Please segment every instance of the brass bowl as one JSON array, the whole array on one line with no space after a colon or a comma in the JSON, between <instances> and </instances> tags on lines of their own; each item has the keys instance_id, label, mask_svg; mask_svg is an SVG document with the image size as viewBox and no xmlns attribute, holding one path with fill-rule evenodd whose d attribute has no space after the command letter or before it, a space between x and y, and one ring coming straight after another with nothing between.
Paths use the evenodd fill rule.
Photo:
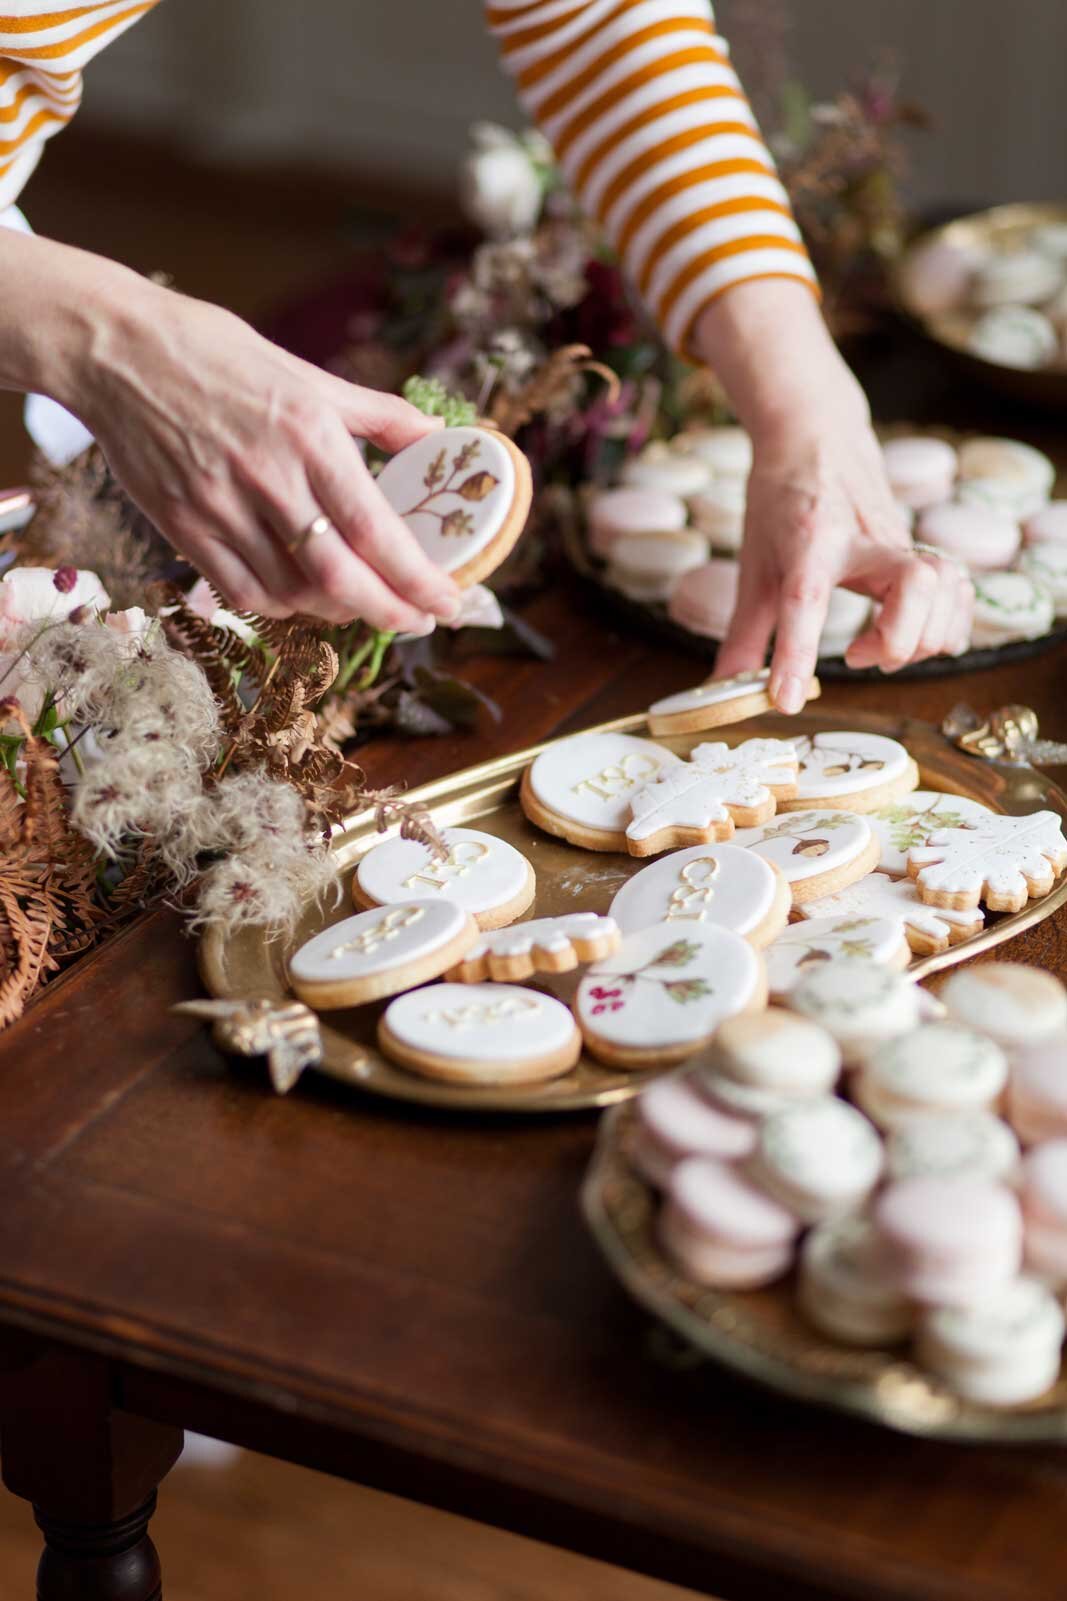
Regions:
<instances>
[{"instance_id":1,"label":"brass bowl","mask_svg":"<svg viewBox=\"0 0 1067 1601\"><path fill-rule=\"evenodd\" d=\"M985 385L1014 400L1044 409L1062 412L1067 406L1067 357L1058 364L1034 370L1013 368L978 357L967 350L967 339L979 312L967 308L931 315L920 312L910 300L907 283L909 265L918 251L936 242L961 247L975 247L998 252L1017 248L1034 226L1051 223L1067 224L1067 203L1018 203L999 206L955 219L914 238L890 270L890 291L897 311L949 360L965 379Z\"/></svg>"}]
</instances>

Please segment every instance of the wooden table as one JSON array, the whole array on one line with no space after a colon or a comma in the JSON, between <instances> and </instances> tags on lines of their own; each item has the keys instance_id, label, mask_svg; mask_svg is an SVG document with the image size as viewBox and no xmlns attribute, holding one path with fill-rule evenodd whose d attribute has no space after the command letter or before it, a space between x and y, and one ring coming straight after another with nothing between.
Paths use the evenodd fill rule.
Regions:
<instances>
[{"instance_id":1,"label":"wooden table","mask_svg":"<svg viewBox=\"0 0 1067 1601\"><path fill-rule=\"evenodd\" d=\"M576 1193L595 1136L593 1117L517 1122L501 1118L444 1118L369 1101L324 1081L305 1081L287 1101L274 1098L257 1072L227 1068L200 1026L168 1008L199 991L192 946L170 914L156 914L74 969L0 1042L0 1442L5 1483L33 1503L46 1543L38 1581L42 1601L152 1601L161 1594L158 1560L146 1533L156 1493L189 1427L737 1601L773 1596L795 1601L1050 1601L1063 1591L1062 1531L1067 1517L1067 1454L1050 1448L965 1448L915 1441L781 1400L711 1366L679 1373L657 1359L646 1321L611 1279L580 1222ZM376 783L414 782L628 711L693 680L693 664L611 631L575 599L559 593L534 603L530 617L562 645L553 664L483 659L467 673L501 701L507 721L490 735L374 745L363 753ZM1047 734L1067 738L1063 651L1002 672L911 683L828 685L823 706L842 713L890 708L937 721L961 696L982 709L1017 700L1036 706ZM883 415L952 419L1011 433L1018 423L983 413L981 397L946 390L943 371L882 348L874 382ZM1010 954L1067 975L1067 921L1061 915L1020 938ZM1049 429L1028 428L1034 443L1051 444Z\"/></svg>"}]
</instances>

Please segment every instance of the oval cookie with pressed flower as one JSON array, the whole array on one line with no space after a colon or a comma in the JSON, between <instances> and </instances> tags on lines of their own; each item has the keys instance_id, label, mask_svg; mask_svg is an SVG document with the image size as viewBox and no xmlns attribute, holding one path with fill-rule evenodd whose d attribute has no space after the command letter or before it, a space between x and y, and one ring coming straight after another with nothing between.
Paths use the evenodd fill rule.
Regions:
<instances>
[{"instance_id":1,"label":"oval cookie with pressed flower","mask_svg":"<svg viewBox=\"0 0 1067 1601\"><path fill-rule=\"evenodd\" d=\"M444 857L436 859L428 844L395 836L375 846L360 859L352 884L352 896L358 907L368 907L425 898L449 901L471 914L480 929L495 929L513 922L531 905L535 891L535 876L529 861L507 842L477 829L455 828L443 830Z\"/></svg>"},{"instance_id":2,"label":"oval cookie with pressed flower","mask_svg":"<svg viewBox=\"0 0 1067 1601\"><path fill-rule=\"evenodd\" d=\"M715 844L676 851L640 870L618 890L608 910L625 935L661 923L681 934L693 928L721 927L741 935L757 948L767 944L786 926L791 905L790 887L776 867L755 853L731 844Z\"/></svg>"},{"instance_id":3,"label":"oval cookie with pressed flower","mask_svg":"<svg viewBox=\"0 0 1067 1601\"><path fill-rule=\"evenodd\" d=\"M682 770L685 764L673 752L648 740L620 733L582 734L555 742L542 751L525 771L520 789L520 803L527 818L545 831L589 850L627 851L626 830L631 820L631 803L636 794L668 770Z\"/></svg>"},{"instance_id":4,"label":"oval cookie with pressed flower","mask_svg":"<svg viewBox=\"0 0 1067 1601\"><path fill-rule=\"evenodd\" d=\"M868 815L870 824L878 838L880 847L878 867L895 878L907 875L908 850L924 843L936 830L969 829L990 816L990 809L981 803L956 794L918 790Z\"/></svg>"},{"instance_id":5,"label":"oval cookie with pressed flower","mask_svg":"<svg viewBox=\"0 0 1067 1601\"><path fill-rule=\"evenodd\" d=\"M877 810L918 788L919 778L916 763L902 744L886 736L859 731L835 731L797 738L794 742L800 761L795 798L779 802L779 811L797 811L817 806L839 808L864 813Z\"/></svg>"},{"instance_id":6,"label":"oval cookie with pressed flower","mask_svg":"<svg viewBox=\"0 0 1067 1601\"><path fill-rule=\"evenodd\" d=\"M526 524L533 492L529 461L513 442L494 430L468 426L437 430L393 455L377 477L377 487L417 540L426 555L464 587L483 581L509 554Z\"/></svg>"},{"instance_id":7,"label":"oval cookie with pressed flower","mask_svg":"<svg viewBox=\"0 0 1067 1601\"><path fill-rule=\"evenodd\" d=\"M458 1085L522 1085L557 1078L575 1066L581 1051L581 1036L569 1009L553 997L523 986L498 984L473 985L442 983L407 992L391 1002L379 1022L378 1037L380 1048L392 1061L421 1076Z\"/></svg>"},{"instance_id":8,"label":"oval cookie with pressed flower","mask_svg":"<svg viewBox=\"0 0 1067 1601\"><path fill-rule=\"evenodd\" d=\"M468 952L480 936L477 925L467 911L450 901L422 899L371 909L327 928L301 946L287 962L290 985L299 998L318 1010L344 1008L391 996L438 977Z\"/></svg>"},{"instance_id":9,"label":"oval cookie with pressed flower","mask_svg":"<svg viewBox=\"0 0 1067 1601\"><path fill-rule=\"evenodd\" d=\"M794 905L834 893L865 877L879 865L879 842L866 816L832 808L802 812L791 812L758 827L735 831L732 844L754 851L776 866L789 883Z\"/></svg>"},{"instance_id":10,"label":"oval cookie with pressed flower","mask_svg":"<svg viewBox=\"0 0 1067 1601\"><path fill-rule=\"evenodd\" d=\"M706 927L677 932L662 924L627 936L613 956L591 968L579 986L575 1008L586 1047L597 1059L622 1069L681 1062L707 1044L725 1019L766 1005L766 984L762 960L746 940L724 928Z\"/></svg>"}]
</instances>

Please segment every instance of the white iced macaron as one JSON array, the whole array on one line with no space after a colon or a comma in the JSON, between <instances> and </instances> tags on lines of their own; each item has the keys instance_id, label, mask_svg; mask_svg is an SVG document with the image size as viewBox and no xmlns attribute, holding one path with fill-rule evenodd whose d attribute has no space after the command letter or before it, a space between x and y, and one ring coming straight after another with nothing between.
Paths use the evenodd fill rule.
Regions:
<instances>
[{"instance_id":1,"label":"white iced macaron","mask_svg":"<svg viewBox=\"0 0 1067 1601\"><path fill-rule=\"evenodd\" d=\"M747 496L747 482L743 478L723 477L714 479L707 487L689 497L689 506L693 526L704 533L714 550L737 553L743 545Z\"/></svg>"},{"instance_id":2,"label":"white iced macaron","mask_svg":"<svg viewBox=\"0 0 1067 1601\"><path fill-rule=\"evenodd\" d=\"M1026 520L1023 527L1024 543L1028 546L1037 546L1045 544L1067 544L1067 499L1054 499L1043 505Z\"/></svg>"},{"instance_id":3,"label":"white iced macaron","mask_svg":"<svg viewBox=\"0 0 1067 1601\"><path fill-rule=\"evenodd\" d=\"M756 1288L780 1278L791 1266L799 1226L795 1217L765 1193L733 1165L710 1158L694 1157L680 1163L674 1170L659 1221L659 1236L662 1246L683 1274L698 1283L720 1288Z\"/></svg>"},{"instance_id":4,"label":"white iced macaron","mask_svg":"<svg viewBox=\"0 0 1067 1601\"><path fill-rule=\"evenodd\" d=\"M683 429L671 442L672 448L684 455L697 457L709 467L715 479L748 479L753 460L753 448L751 438L744 429L734 426L697 426Z\"/></svg>"},{"instance_id":5,"label":"white iced macaron","mask_svg":"<svg viewBox=\"0 0 1067 1601\"><path fill-rule=\"evenodd\" d=\"M1003 438L982 436L970 439L961 446L958 455L959 478L956 491L957 499L1003 511L1021 521L1035 514L1050 498L1056 476L1054 464L1044 453L1022 442Z\"/></svg>"},{"instance_id":6,"label":"white iced macaron","mask_svg":"<svg viewBox=\"0 0 1067 1601\"><path fill-rule=\"evenodd\" d=\"M953 1391L968 1400L991 1406L1016 1406L1041 1396L1059 1377L1065 1325L1064 1311L1049 1289L1033 1277L1018 1277L978 1304L965 1308L942 1307L930 1310L920 1318L916 1336L916 1355L920 1364L939 1377Z\"/></svg>"},{"instance_id":7,"label":"white iced macaron","mask_svg":"<svg viewBox=\"0 0 1067 1601\"><path fill-rule=\"evenodd\" d=\"M695 1075L695 1081L719 1103L752 1116L763 1116L792 1104L832 1093L841 1071L841 1053L831 1034L803 1017L773 1007L761 1013L734 1017L721 1026L704 1064Z\"/></svg>"},{"instance_id":8,"label":"white iced macaron","mask_svg":"<svg viewBox=\"0 0 1067 1601\"><path fill-rule=\"evenodd\" d=\"M1028 1145L1067 1138L1067 1030L1061 1030L1015 1046L1011 1053L1012 1071L1008 1095L1008 1116L1019 1137Z\"/></svg>"},{"instance_id":9,"label":"white iced macaron","mask_svg":"<svg viewBox=\"0 0 1067 1601\"><path fill-rule=\"evenodd\" d=\"M641 1093L636 1102L636 1128L630 1155L636 1168L649 1183L664 1190L677 1163L693 1156L713 1157L725 1161L739 1160L753 1151L757 1136L755 1121L709 1103L687 1078L674 1075L657 1080Z\"/></svg>"},{"instance_id":10,"label":"white iced macaron","mask_svg":"<svg viewBox=\"0 0 1067 1601\"><path fill-rule=\"evenodd\" d=\"M681 575L706 561L709 553L708 540L692 532L683 531L672 534L633 534L620 536L613 541L608 558L607 582L631 599L645 602L666 600Z\"/></svg>"},{"instance_id":11,"label":"white iced macaron","mask_svg":"<svg viewBox=\"0 0 1067 1601\"><path fill-rule=\"evenodd\" d=\"M1035 370L1047 366L1059 353L1059 336L1050 318L1031 306L995 306L984 312L973 324L967 338L967 351L983 360L999 365L1021 370Z\"/></svg>"},{"instance_id":12,"label":"white iced macaron","mask_svg":"<svg viewBox=\"0 0 1067 1601\"><path fill-rule=\"evenodd\" d=\"M905 507L920 509L946 501L951 495L957 471L957 452L951 444L933 436L900 436L883 445L883 458L889 483L895 499Z\"/></svg>"},{"instance_id":13,"label":"white iced macaron","mask_svg":"<svg viewBox=\"0 0 1067 1601\"><path fill-rule=\"evenodd\" d=\"M902 1293L925 1306L968 1306L994 1295L1019 1273L1022 1261L1022 1215L1016 1197L1006 1186L975 1177L922 1175L893 1181L882 1190L874 1205L873 1216L885 1248L888 1275Z\"/></svg>"},{"instance_id":14,"label":"white iced macaron","mask_svg":"<svg viewBox=\"0 0 1067 1601\"><path fill-rule=\"evenodd\" d=\"M1028 247L1058 263L1067 273L1067 223L1055 222L1036 225L1030 232L1028 238Z\"/></svg>"},{"instance_id":15,"label":"white iced macaron","mask_svg":"<svg viewBox=\"0 0 1067 1601\"><path fill-rule=\"evenodd\" d=\"M883 1173L883 1146L876 1129L861 1112L836 1096L826 1095L772 1113L763 1123L755 1152L746 1165L746 1171L766 1192L804 1222L809 1224L856 1210L866 1201Z\"/></svg>"},{"instance_id":16,"label":"white iced macaron","mask_svg":"<svg viewBox=\"0 0 1067 1601\"><path fill-rule=\"evenodd\" d=\"M739 585L740 563L733 559L714 558L686 572L677 581L668 600L668 610L672 619L690 632L721 641L726 637L736 605Z\"/></svg>"},{"instance_id":17,"label":"white iced macaron","mask_svg":"<svg viewBox=\"0 0 1067 1601\"><path fill-rule=\"evenodd\" d=\"M678 496L684 499L706 487L711 478L711 470L705 462L695 455L681 453L662 441L656 441L626 462L621 474L621 482L627 486L661 490Z\"/></svg>"},{"instance_id":18,"label":"white iced macaron","mask_svg":"<svg viewBox=\"0 0 1067 1601\"><path fill-rule=\"evenodd\" d=\"M947 1113L961 1114L993 1110L1007 1082L1008 1064L1003 1052L991 1039L953 1022L932 1022L879 1046L866 1060L852 1089L856 1100L873 1122L883 1129L897 1129L915 1119Z\"/></svg>"},{"instance_id":19,"label":"white iced macaron","mask_svg":"<svg viewBox=\"0 0 1067 1601\"><path fill-rule=\"evenodd\" d=\"M846 1066L858 1065L878 1044L914 1029L921 1021L922 993L910 978L877 962L858 958L821 964L804 975L789 997L792 1009L819 1024L837 1039Z\"/></svg>"},{"instance_id":20,"label":"white iced macaron","mask_svg":"<svg viewBox=\"0 0 1067 1601\"><path fill-rule=\"evenodd\" d=\"M967 301L974 272L987 258L989 251L975 245L959 245L938 237L919 244L907 253L901 265L901 287L908 307L920 317L940 316L959 308Z\"/></svg>"},{"instance_id":21,"label":"white iced macaron","mask_svg":"<svg viewBox=\"0 0 1067 1601\"><path fill-rule=\"evenodd\" d=\"M836 1341L859 1346L890 1345L911 1335L915 1314L909 1301L888 1281L880 1238L869 1218L853 1215L821 1222L806 1235L799 1257L797 1291L799 1308L813 1326Z\"/></svg>"},{"instance_id":22,"label":"white iced macaron","mask_svg":"<svg viewBox=\"0 0 1067 1601\"><path fill-rule=\"evenodd\" d=\"M918 517L915 532L919 541L936 549L945 556L963 563L972 569L993 570L1010 567L1018 554L1022 542L1019 523L1005 513L982 506L948 502L924 510Z\"/></svg>"},{"instance_id":23,"label":"white iced macaron","mask_svg":"<svg viewBox=\"0 0 1067 1601\"><path fill-rule=\"evenodd\" d=\"M959 970L949 976L938 993L949 1017L988 1036L1010 1053L1020 1046L1067 1030L1067 989L1055 975L1027 964L1004 962L990 962Z\"/></svg>"},{"instance_id":24,"label":"white iced macaron","mask_svg":"<svg viewBox=\"0 0 1067 1601\"><path fill-rule=\"evenodd\" d=\"M873 604L870 598L836 586L831 592L827 614L817 648L819 658L842 658L851 645L867 626L873 612Z\"/></svg>"},{"instance_id":25,"label":"white iced macaron","mask_svg":"<svg viewBox=\"0 0 1067 1601\"><path fill-rule=\"evenodd\" d=\"M1027 1269L1041 1278L1058 1290L1067 1285L1067 1138L1058 1138L1036 1147L1024 1157L1021 1193L1024 1223L1025 1258Z\"/></svg>"},{"instance_id":26,"label":"white iced macaron","mask_svg":"<svg viewBox=\"0 0 1067 1601\"><path fill-rule=\"evenodd\" d=\"M974 575L975 599L972 627L972 644L975 649L994 648L1014 641L1035 639L1050 631L1055 619L1055 609L1051 594L1028 573L1017 571L996 571Z\"/></svg>"},{"instance_id":27,"label":"white iced macaron","mask_svg":"<svg viewBox=\"0 0 1067 1601\"><path fill-rule=\"evenodd\" d=\"M677 533L685 528L687 521L686 507L679 497L663 490L646 488L617 488L597 492L590 496L586 510L590 547L596 555L607 556L616 540L625 536L665 533Z\"/></svg>"},{"instance_id":28,"label":"white iced macaron","mask_svg":"<svg viewBox=\"0 0 1067 1601\"><path fill-rule=\"evenodd\" d=\"M1027 546L1018 561L1019 570L1039 584L1051 597L1057 619L1067 616L1067 544L1047 542Z\"/></svg>"},{"instance_id":29,"label":"white iced macaron","mask_svg":"<svg viewBox=\"0 0 1067 1601\"><path fill-rule=\"evenodd\" d=\"M976 269L971 286L971 298L977 307L1021 305L1037 305L1053 296L1063 283L1064 269L1062 264L1045 253L1034 249L1020 249L992 255Z\"/></svg>"},{"instance_id":30,"label":"white iced macaron","mask_svg":"<svg viewBox=\"0 0 1067 1601\"><path fill-rule=\"evenodd\" d=\"M1017 1138L1007 1123L989 1112L980 1111L969 1113L942 1113L908 1121L889 1133L886 1144L887 1175L893 1180L921 1176L984 1178L999 1182L1014 1183L1019 1173L1020 1150Z\"/></svg>"}]
</instances>

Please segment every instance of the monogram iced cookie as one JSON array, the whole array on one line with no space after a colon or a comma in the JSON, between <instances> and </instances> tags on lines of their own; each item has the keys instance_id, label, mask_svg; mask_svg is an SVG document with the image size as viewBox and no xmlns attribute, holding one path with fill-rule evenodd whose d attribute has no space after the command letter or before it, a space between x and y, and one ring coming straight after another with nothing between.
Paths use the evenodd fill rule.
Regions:
<instances>
[{"instance_id":1,"label":"monogram iced cookie","mask_svg":"<svg viewBox=\"0 0 1067 1601\"><path fill-rule=\"evenodd\" d=\"M895 877L906 876L908 852L911 848L923 844L936 831L951 829L967 829L989 817L990 809L980 803L958 795L922 790L917 791L870 814L868 819L880 843L879 868Z\"/></svg>"},{"instance_id":2,"label":"monogram iced cookie","mask_svg":"<svg viewBox=\"0 0 1067 1601\"><path fill-rule=\"evenodd\" d=\"M721 1023L738 1013L763 1008L767 999L762 960L746 940L724 928L693 927L682 932L663 925L628 934L614 956L588 970L579 987L575 1007L586 1046L597 1059L617 1067L632 1068L681 1062L708 1043Z\"/></svg>"},{"instance_id":3,"label":"monogram iced cookie","mask_svg":"<svg viewBox=\"0 0 1067 1601\"><path fill-rule=\"evenodd\" d=\"M919 956L939 953L979 932L984 924L984 916L978 908L960 909L925 904L910 879L894 879L879 871L836 893L804 904L800 909L802 917L812 919L874 917L895 921L905 934L910 949Z\"/></svg>"},{"instance_id":4,"label":"monogram iced cookie","mask_svg":"<svg viewBox=\"0 0 1067 1601\"><path fill-rule=\"evenodd\" d=\"M654 736L690 733L738 723L767 712L773 707L768 690L770 671L766 668L723 679L712 679L703 684L656 701L650 706L647 714L649 729ZM813 678L808 689L807 700L816 699L821 692L818 680Z\"/></svg>"},{"instance_id":5,"label":"monogram iced cookie","mask_svg":"<svg viewBox=\"0 0 1067 1601\"><path fill-rule=\"evenodd\" d=\"M778 798L791 796L795 789L797 762L790 742L752 739L732 748L723 743L702 743L692 751L690 762L661 774L635 793L631 803L632 817L626 829L626 847L631 855L646 856L688 845L730 838L737 823L748 828L773 817Z\"/></svg>"},{"instance_id":6,"label":"monogram iced cookie","mask_svg":"<svg viewBox=\"0 0 1067 1601\"><path fill-rule=\"evenodd\" d=\"M660 923L681 934L695 927L720 926L745 937L757 948L767 944L786 926L791 902L789 887L781 873L761 856L732 844L717 844L676 852L638 871L616 894L608 910L625 935Z\"/></svg>"},{"instance_id":7,"label":"monogram iced cookie","mask_svg":"<svg viewBox=\"0 0 1067 1601\"><path fill-rule=\"evenodd\" d=\"M875 811L916 789L919 781L916 763L902 744L885 736L856 731L840 731L801 737L794 741L800 762L796 798L779 803L779 811L795 811L814 807L837 807L863 813Z\"/></svg>"},{"instance_id":8,"label":"monogram iced cookie","mask_svg":"<svg viewBox=\"0 0 1067 1601\"><path fill-rule=\"evenodd\" d=\"M472 947L478 936L478 928L470 914L451 900L418 899L403 903L377 907L333 925L306 942L288 961L289 983L296 994L309 1005L321 1010L349 1007L390 996L440 976Z\"/></svg>"},{"instance_id":9,"label":"monogram iced cookie","mask_svg":"<svg viewBox=\"0 0 1067 1601\"><path fill-rule=\"evenodd\" d=\"M523 1085L559 1077L575 1065L581 1052L581 1036L569 1009L555 998L525 987L499 984L473 985L442 983L407 992L391 1002L379 1022L378 1037L381 1050L393 1061L418 1075L459 1085Z\"/></svg>"},{"instance_id":10,"label":"monogram iced cookie","mask_svg":"<svg viewBox=\"0 0 1067 1601\"><path fill-rule=\"evenodd\" d=\"M775 865L790 884L794 905L837 892L863 877L879 865L879 844L867 817L841 810L831 809L822 811L791 812L759 827L737 830L732 843L756 852Z\"/></svg>"},{"instance_id":11,"label":"monogram iced cookie","mask_svg":"<svg viewBox=\"0 0 1067 1601\"><path fill-rule=\"evenodd\" d=\"M584 963L598 961L610 956L620 942L620 931L612 918L585 911L558 916L535 919L481 935L447 974L449 979L465 983L474 983L486 980L514 982L538 972L567 972Z\"/></svg>"},{"instance_id":12,"label":"monogram iced cookie","mask_svg":"<svg viewBox=\"0 0 1067 1601\"><path fill-rule=\"evenodd\" d=\"M1021 911L1029 899L1049 895L1057 877L1067 866L1067 842L1061 830L1061 818L1053 811L1039 811L1026 816L1009 816L993 813L969 830L938 830L908 853L908 871L925 903L939 908L976 909L981 901L992 911Z\"/></svg>"},{"instance_id":13,"label":"monogram iced cookie","mask_svg":"<svg viewBox=\"0 0 1067 1601\"><path fill-rule=\"evenodd\" d=\"M447 855L435 862L430 848L420 842L394 837L376 846L360 859L352 884L353 899L360 908L425 898L449 901L471 914L480 929L498 929L520 917L533 900L536 885L533 870L526 858L506 841L474 829L454 828L442 832Z\"/></svg>"},{"instance_id":14,"label":"monogram iced cookie","mask_svg":"<svg viewBox=\"0 0 1067 1601\"><path fill-rule=\"evenodd\" d=\"M663 772L685 766L678 756L651 741L623 734L583 734L553 743L536 758L523 775L519 799L526 816L540 828L590 850L627 851L626 830L631 820L631 804L635 795Z\"/></svg>"},{"instance_id":15,"label":"monogram iced cookie","mask_svg":"<svg viewBox=\"0 0 1067 1601\"><path fill-rule=\"evenodd\" d=\"M773 1000L784 1000L807 972L821 963L852 958L865 958L898 970L906 967L910 959L910 950L899 919L873 916L819 917L790 925L764 951L770 994Z\"/></svg>"},{"instance_id":16,"label":"monogram iced cookie","mask_svg":"<svg viewBox=\"0 0 1067 1601\"><path fill-rule=\"evenodd\" d=\"M502 563L521 533L528 517L532 491L530 468L526 458L511 441L495 431L476 427L454 427L432 433L394 455L377 478L378 487L432 561L465 587L480 582Z\"/></svg>"}]
</instances>

